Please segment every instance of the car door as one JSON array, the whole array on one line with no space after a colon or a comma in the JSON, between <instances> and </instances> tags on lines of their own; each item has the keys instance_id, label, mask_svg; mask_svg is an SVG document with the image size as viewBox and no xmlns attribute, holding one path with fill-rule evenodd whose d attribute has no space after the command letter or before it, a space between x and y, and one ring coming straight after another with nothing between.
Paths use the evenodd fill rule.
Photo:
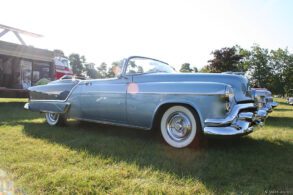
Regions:
<instances>
[{"instance_id":1,"label":"car door","mask_svg":"<svg viewBox=\"0 0 293 195\"><path fill-rule=\"evenodd\" d=\"M81 98L82 118L84 119L100 121L119 123L126 123L126 90L128 82L128 78L115 78L111 79L100 79L85 81L83 81L82 86Z\"/></svg>"}]
</instances>

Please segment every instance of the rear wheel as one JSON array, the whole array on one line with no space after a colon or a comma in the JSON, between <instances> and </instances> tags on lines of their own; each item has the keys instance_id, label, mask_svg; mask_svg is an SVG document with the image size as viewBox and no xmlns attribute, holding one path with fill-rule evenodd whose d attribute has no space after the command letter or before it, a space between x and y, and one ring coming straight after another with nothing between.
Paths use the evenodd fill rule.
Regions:
<instances>
[{"instance_id":1,"label":"rear wheel","mask_svg":"<svg viewBox=\"0 0 293 195\"><path fill-rule=\"evenodd\" d=\"M45 117L47 122L50 126L63 125L66 123L66 116L58 113L49 113L51 112L47 113L46 112Z\"/></svg>"},{"instance_id":2,"label":"rear wheel","mask_svg":"<svg viewBox=\"0 0 293 195\"><path fill-rule=\"evenodd\" d=\"M183 148L193 144L199 141L199 137L201 129L199 121L199 118L195 112L184 106L172 106L166 110L161 119L161 125L160 123L161 132L162 136L167 143L171 146L177 148Z\"/></svg>"}]
</instances>

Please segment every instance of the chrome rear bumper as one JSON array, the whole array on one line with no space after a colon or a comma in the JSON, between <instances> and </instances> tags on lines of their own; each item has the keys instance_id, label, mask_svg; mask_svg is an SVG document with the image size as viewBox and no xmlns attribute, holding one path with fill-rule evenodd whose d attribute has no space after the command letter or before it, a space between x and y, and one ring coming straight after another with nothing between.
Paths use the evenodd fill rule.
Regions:
<instances>
[{"instance_id":1,"label":"chrome rear bumper","mask_svg":"<svg viewBox=\"0 0 293 195\"><path fill-rule=\"evenodd\" d=\"M230 113L226 118L222 119L206 119L205 122L205 126L203 130L206 135L229 136L231 136L244 135L252 132L256 126L263 126L263 123L269 113L264 110L259 110L255 112L250 112L244 111L242 110L248 109L255 108L255 105L251 103L246 103L248 104L241 104L235 105L231 112Z\"/></svg>"},{"instance_id":2,"label":"chrome rear bumper","mask_svg":"<svg viewBox=\"0 0 293 195\"><path fill-rule=\"evenodd\" d=\"M29 103L27 103L24 105L24 109L29 110Z\"/></svg>"}]
</instances>

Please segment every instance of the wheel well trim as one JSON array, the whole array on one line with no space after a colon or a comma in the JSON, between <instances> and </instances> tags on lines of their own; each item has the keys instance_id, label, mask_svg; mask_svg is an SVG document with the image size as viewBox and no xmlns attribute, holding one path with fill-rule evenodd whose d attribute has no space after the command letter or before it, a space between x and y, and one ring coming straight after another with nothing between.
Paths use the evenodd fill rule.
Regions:
<instances>
[{"instance_id":1,"label":"wheel well trim","mask_svg":"<svg viewBox=\"0 0 293 195\"><path fill-rule=\"evenodd\" d=\"M186 105L192 108L197 114L199 118L200 122L202 128L204 128L204 123L203 118L200 112L199 106L198 106L192 102L187 100L176 101L174 100L168 100L170 101L165 101L160 103L156 108L153 115L152 120L151 128L153 128L155 125L160 109L164 106L169 105L167 104L182 105Z\"/></svg>"}]
</instances>

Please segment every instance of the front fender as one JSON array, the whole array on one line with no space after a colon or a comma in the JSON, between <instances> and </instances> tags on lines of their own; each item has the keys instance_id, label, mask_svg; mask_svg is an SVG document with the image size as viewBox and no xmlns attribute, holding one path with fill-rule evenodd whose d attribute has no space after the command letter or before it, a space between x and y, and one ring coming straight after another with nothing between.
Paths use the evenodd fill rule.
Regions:
<instances>
[{"instance_id":1,"label":"front fender","mask_svg":"<svg viewBox=\"0 0 293 195\"><path fill-rule=\"evenodd\" d=\"M201 124L204 125L204 119L208 117L215 117L213 106L218 103L220 99L219 97L225 94L225 90L228 85L222 83L204 82L182 82L178 83L174 82L160 82L156 83L152 83L136 83L137 87L136 93L127 92L127 116L129 124L149 128L153 127L154 122L161 107L167 104L184 104L189 106L195 110L199 115Z\"/></svg>"},{"instance_id":2,"label":"front fender","mask_svg":"<svg viewBox=\"0 0 293 195\"><path fill-rule=\"evenodd\" d=\"M201 126L202 127L204 127L204 122L202 114L202 112L200 112L200 109L198 105L197 105L193 102L189 100L183 98L181 99L171 100L166 100L160 103L156 108L154 112L154 114L152 118L153 123L152 124L152 128L155 124L155 118L158 117L158 113L159 113L161 108L165 107L167 105L176 105L180 104L182 105L186 105L192 108L198 115L200 120Z\"/></svg>"}]
</instances>

